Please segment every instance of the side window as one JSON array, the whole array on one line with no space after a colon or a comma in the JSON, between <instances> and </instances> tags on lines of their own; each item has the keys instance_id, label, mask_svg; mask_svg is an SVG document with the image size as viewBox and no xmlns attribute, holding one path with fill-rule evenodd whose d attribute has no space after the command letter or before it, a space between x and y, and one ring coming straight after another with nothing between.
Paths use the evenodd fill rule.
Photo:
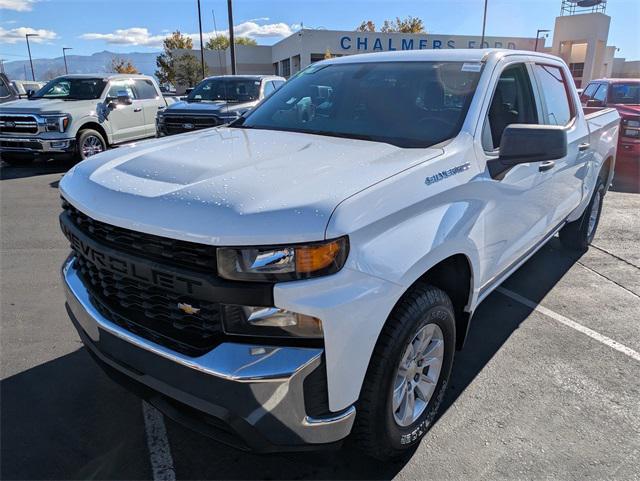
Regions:
<instances>
[{"instance_id":1,"label":"side window","mask_svg":"<svg viewBox=\"0 0 640 481\"><path fill-rule=\"evenodd\" d=\"M275 88L272 81L267 81L266 83L265 81L264 92L264 97L267 97L272 94L275 90Z\"/></svg>"},{"instance_id":2,"label":"side window","mask_svg":"<svg viewBox=\"0 0 640 481\"><path fill-rule=\"evenodd\" d=\"M534 124L538 123L537 111L530 80L525 64L518 64L505 69L498 80L487 116L483 136L483 145L486 150L491 151L499 148L503 132L508 125L517 123L522 124Z\"/></svg>"},{"instance_id":3,"label":"side window","mask_svg":"<svg viewBox=\"0 0 640 481\"><path fill-rule=\"evenodd\" d=\"M559 67L548 65L536 64L534 68L536 76L539 81L544 105L546 108L546 118L543 123L551 125L567 125L573 117L573 110L568 95L567 88L567 84L562 71Z\"/></svg>"},{"instance_id":4,"label":"side window","mask_svg":"<svg viewBox=\"0 0 640 481\"><path fill-rule=\"evenodd\" d=\"M8 87L5 83L4 80L0 79L0 97L7 97L10 95L10 91Z\"/></svg>"},{"instance_id":5,"label":"side window","mask_svg":"<svg viewBox=\"0 0 640 481\"><path fill-rule=\"evenodd\" d=\"M596 93L594 94L593 99L596 100L601 101L603 105L605 105L607 96L608 86L605 84L601 84Z\"/></svg>"},{"instance_id":6,"label":"side window","mask_svg":"<svg viewBox=\"0 0 640 481\"><path fill-rule=\"evenodd\" d=\"M156 90L153 84L150 80L141 79L134 80L135 89L137 94L137 98L142 99L155 99L158 95Z\"/></svg>"},{"instance_id":7,"label":"side window","mask_svg":"<svg viewBox=\"0 0 640 481\"><path fill-rule=\"evenodd\" d=\"M591 99L596 91L599 85L600 84L594 83L590 83L585 89L582 94L581 97L581 101L585 102Z\"/></svg>"},{"instance_id":8,"label":"side window","mask_svg":"<svg viewBox=\"0 0 640 481\"><path fill-rule=\"evenodd\" d=\"M133 86L133 82L129 80L130 81L112 81L108 92L107 96L113 98L117 98L118 92L123 90L127 92L129 96L133 99L137 98L134 91Z\"/></svg>"},{"instance_id":9,"label":"side window","mask_svg":"<svg viewBox=\"0 0 640 481\"><path fill-rule=\"evenodd\" d=\"M274 81L273 82L274 86L276 90L280 88L285 82L281 80L276 80Z\"/></svg>"}]
</instances>

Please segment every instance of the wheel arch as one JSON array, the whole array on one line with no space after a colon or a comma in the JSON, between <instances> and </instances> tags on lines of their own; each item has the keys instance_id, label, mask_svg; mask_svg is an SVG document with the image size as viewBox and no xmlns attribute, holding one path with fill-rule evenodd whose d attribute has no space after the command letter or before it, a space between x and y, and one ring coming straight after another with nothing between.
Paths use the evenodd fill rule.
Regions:
<instances>
[{"instance_id":1,"label":"wheel arch","mask_svg":"<svg viewBox=\"0 0 640 481\"><path fill-rule=\"evenodd\" d=\"M80 126L77 131L75 136L77 140L81 134L83 130L91 129L96 131L100 133L103 137L108 147L111 143L111 140L108 135L104 127L97 122L93 121L87 121Z\"/></svg>"}]
</instances>

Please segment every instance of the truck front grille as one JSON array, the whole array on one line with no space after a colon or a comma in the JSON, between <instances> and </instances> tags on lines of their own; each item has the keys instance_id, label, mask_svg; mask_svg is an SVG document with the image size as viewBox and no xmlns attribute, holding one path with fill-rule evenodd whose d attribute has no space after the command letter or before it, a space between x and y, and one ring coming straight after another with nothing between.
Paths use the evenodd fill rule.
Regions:
<instances>
[{"instance_id":1,"label":"truck front grille","mask_svg":"<svg viewBox=\"0 0 640 481\"><path fill-rule=\"evenodd\" d=\"M167 238L135 231L110 225L93 219L81 212L63 199L62 204L63 209L68 212L74 224L82 231L93 239L113 248L154 260L165 264L169 264L207 272L212 274L216 272L216 249L212 246Z\"/></svg>"},{"instance_id":2,"label":"truck front grille","mask_svg":"<svg viewBox=\"0 0 640 481\"><path fill-rule=\"evenodd\" d=\"M135 280L102 268L78 254L76 261L76 266L85 286L89 292L92 303L104 317L133 333L186 355L197 356L215 347L223 334L220 304L186 297L145 282ZM185 313L178 305L188 305L200 309L197 315Z\"/></svg>"},{"instance_id":3,"label":"truck front grille","mask_svg":"<svg viewBox=\"0 0 640 481\"><path fill-rule=\"evenodd\" d=\"M217 126L222 124L221 120L214 116L164 115L164 129L169 134L181 133L213 127Z\"/></svg>"},{"instance_id":4,"label":"truck front grille","mask_svg":"<svg viewBox=\"0 0 640 481\"><path fill-rule=\"evenodd\" d=\"M38 125L35 117L31 115L17 115L5 114L0 116L0 133L23 134L34 134L38 132Z\"/></svg>"}]
</instances>

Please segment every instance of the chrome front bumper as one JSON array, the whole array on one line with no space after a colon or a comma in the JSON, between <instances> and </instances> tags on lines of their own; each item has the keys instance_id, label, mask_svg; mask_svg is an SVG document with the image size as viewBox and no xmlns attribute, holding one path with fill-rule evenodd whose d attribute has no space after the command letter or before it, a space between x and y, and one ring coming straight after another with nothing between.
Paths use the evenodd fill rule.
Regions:
<instances>
[{"instance_id":1,"label":"chrome front bumper","mask_svg":"<svg viewBox=\"0 0 640 481\"><path fill-rule=\"evenodd\" d=\"M70 257L63 265L62 274L69 313L85 345L98 360L162 396L222 421L241 438L249 449L261 451L277 451L281 449L294 449L298 446L332 443L342 439L350 433L355 417L355 407L325 418L313 418L305 414L303 381L308 375L321 365L323 349L254 345L225 342L201 357L191 358L149 341L126 330L103 317L92 305L88 293L74 267L74 257Z\"/></svg>"},{"instance_id":2,"label":"chrome front bumper","mask_svg":"<svg viewBox=\"0 0 640 481\"><path fill-rule=\"evenodd\" d=\"M71 152L75 146L75 139L71 138L67 139L46 139L23 137L6 137L0 136L0 150L7 152L27 152L36 154L39 153L64 153Z\"/></svg>"}]
</instances>

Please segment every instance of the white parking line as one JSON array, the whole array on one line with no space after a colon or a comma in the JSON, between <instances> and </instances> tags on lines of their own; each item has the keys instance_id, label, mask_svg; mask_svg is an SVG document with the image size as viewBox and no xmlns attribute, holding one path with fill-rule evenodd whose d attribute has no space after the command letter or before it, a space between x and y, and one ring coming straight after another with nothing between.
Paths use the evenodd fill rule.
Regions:
<instances>
[{"instance_id":1,"label":"white parking line","mask_svg":"<svg viewBox=\"0 0 640 481\"><path fill-rule=\"evenodd\" d=\"M175 481L176 479L172 456L165 426L162 414L156 409L145 401L142 401L142 409L145 426L147 442L154 481Z\"/></svg>"},{"instance_id":2,"label":"white parking line","mask_svg":"<svg viewBox=\"0 0 640 481\"><path fill-rule=\"evenodd\" d=\"M526 306L542 314L555 320L560 323L586 335L599 342L626 355L639 362L640 362L640 353L616 341L593 330L574 321L532 301L510 290L503 287L497 287L497 291Z\"/></svg>"}]
</instances>

